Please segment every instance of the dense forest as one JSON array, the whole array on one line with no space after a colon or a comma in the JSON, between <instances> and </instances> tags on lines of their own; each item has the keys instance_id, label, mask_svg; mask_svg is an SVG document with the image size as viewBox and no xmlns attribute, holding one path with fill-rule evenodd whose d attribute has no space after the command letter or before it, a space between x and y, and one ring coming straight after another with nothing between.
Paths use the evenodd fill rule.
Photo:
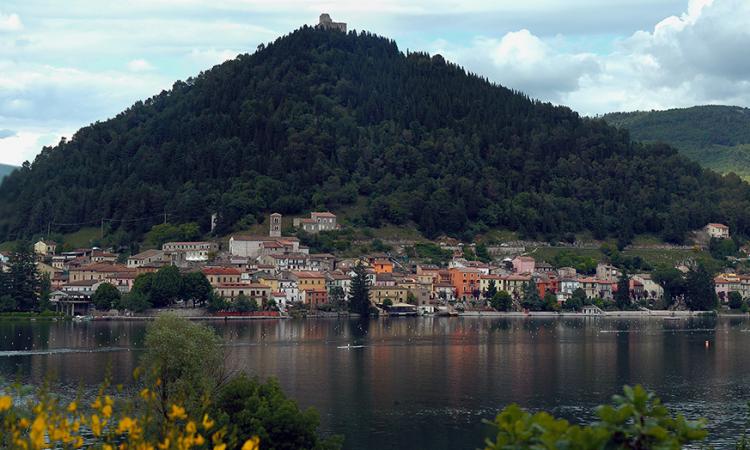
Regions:
<instances>
[{"instance_id":1,"label":"dense forest","mask_svg":"<svg viewBox=\"0 0 750 450\"><path fill-rule=\"evenodd\" d=\"M102 221L124 240L139 237L167 213L171 223L194 221L207 233L211 212L220 215L216 234L222 235L261 221L270 210L287 214L322 208L336 211L362 200L367 204L346 218L354 225L413 224L429 237L445 234L466 238L491 228L508 228L527 236L554 237L590 229L596 237L615 236L627 239L638 233L654 232L671 241L680 241L688 231L711 221L727 222L737 232L750 234L750 187L735 176L722 177L681 156L671 146L631 143L629 135L599 120L584 119L570 109L536 101L445 61L440 55L400 52L393 41L367 33L325 31L305 26L249 54L241 55L132 106L112 119L80 129L70 140L43 149L35 160L5 179L0 187L0 242L52 229L60 232Z\"/></svg>"},{"instance_id":2,"label":"dense forest","mask_svg":"<svg viewBox=\"0 0 750 450\"><path fill-rule=\"evenodd\" d=\"M680 152L704 166L722 173L734 172L746 179L750 176L750 109L731 106L708 105L688 108L659 111L642 111L606 114L602 117L606 122L619 128L624 128L629 130L633 139L646 142L664 142L676 147Z\"/></svg>"}]
</instances>

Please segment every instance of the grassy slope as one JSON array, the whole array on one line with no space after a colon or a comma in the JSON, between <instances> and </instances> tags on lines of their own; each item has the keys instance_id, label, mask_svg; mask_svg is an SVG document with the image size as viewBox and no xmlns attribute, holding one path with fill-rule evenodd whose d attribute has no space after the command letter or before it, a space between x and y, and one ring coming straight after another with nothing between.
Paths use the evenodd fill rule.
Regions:
<instances>
[{"instance_id":1,"label":"grassy slope","mask_svg":"<svg viewBox=\"0 0 750 450\"><path fill-rule=\"evenodd\" d=\"M676 147L687 156L707 167L722 173L734 172L745 178L750 178L750 109L727 106L695 106L697 107L659 111L640 111L625 113L613 113L604 115L603 119L612 125L628 129L634 139L646 142L666 142Z\"/></svg>"}]
</instances>

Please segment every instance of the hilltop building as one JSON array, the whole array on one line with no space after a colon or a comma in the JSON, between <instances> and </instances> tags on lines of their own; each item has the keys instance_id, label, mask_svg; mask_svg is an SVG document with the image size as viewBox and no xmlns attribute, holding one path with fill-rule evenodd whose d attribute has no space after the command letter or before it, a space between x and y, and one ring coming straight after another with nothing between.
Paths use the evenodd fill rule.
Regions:
<instances>
[{"instance_id":1,"label":"hilltop building","mask_svg":"<svg viewBox=\"0 0 750 450\"><path fill-rule=\"evenodd\" d=\"M337 223L337 216L330 212L312 212L309 218L294 218L293 223L294 227L311 234L315 234L322 231L330 231L338 229L339 227Z\"/></svg>"},{"instance_id":2,"label":"hilltop building","mask_svg":"<svg viewBox=\"0 0 750 450\"><path fill-rule=\"evenodd\" d=\"M345 33L347 32L347 24L343 22L333 22L329 14L324 13L319 16L319 22L318 27L327 30L336 30Z\"/></svg>"},{"instance_id":3,"label":"hilltop building","mask_svg":"<svg viewBox=\"0 0 750 450\"><path fill-rule=\"evenodd\" d=\"M723 239L730 239L729 226L719 223L710 223L705 226L704 230L710 238Z\"/></svg>"}]
</instances>

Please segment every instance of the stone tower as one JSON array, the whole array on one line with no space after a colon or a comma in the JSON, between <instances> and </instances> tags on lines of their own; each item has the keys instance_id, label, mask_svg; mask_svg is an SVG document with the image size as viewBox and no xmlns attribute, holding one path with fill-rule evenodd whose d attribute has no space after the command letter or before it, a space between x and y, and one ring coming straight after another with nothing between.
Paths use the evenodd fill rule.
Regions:
<instances>
[{"instance_id":1,"label":"stone tower","mask_svg":"<svg viewBox=\"0 0 750 450\"><path fill-rule=\"evenodd\" d=\"M274 213L270 215L270 224L269 237L281 237L281 231L282 215L278 213Z\"/></svg>"},{"instance_id":2,"label":"stone tower","mask_svg":"<svg viewBox=\"0 0 750 450\"><path fill-rule=\"evenodd\" d=\"M347 29L347 24L342 22L333 22L329 14L324 13L319 16L319 22L318 27L323 29L330 30L337 30L346 33Z\"/></svg>"}]
</instances>

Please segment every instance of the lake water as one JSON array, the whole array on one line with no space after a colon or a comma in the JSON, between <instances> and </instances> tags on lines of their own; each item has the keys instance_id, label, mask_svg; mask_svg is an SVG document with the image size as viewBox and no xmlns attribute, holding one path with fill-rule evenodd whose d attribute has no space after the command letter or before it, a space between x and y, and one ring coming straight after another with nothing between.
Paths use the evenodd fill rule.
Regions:
<instances>
[{"instance_id":1,"label":"lake water","mask_svg":"<svg viewBox=\"0 0 750 450\"><path fill-rule=\"evenodd\" d=\"M355 321L328 319L209 322L226 341L229 367L265 377L276 376L288 394L304 407L313 406L320 412L323 432L346 435L346 448L359 449L393 448L470 449L481 447L490 430L481 421L492 418L504 406L514 401L530 409L545 409L574 421L590 420L594 406L606 401L625 384L641 383L658 393L670 407L692 418L709 417L712 445L728 449L745 425L746 402L750 400L750 320L724 317L671 320L595 318L536 319L524 318L405 318L372 320L364 326ZM108 372L114 383L128 383L142 348L145 322L13 322L0 322L0 378L38 384L52 376L66 392L96 388Z\"/></svg>"}]
</instances>

